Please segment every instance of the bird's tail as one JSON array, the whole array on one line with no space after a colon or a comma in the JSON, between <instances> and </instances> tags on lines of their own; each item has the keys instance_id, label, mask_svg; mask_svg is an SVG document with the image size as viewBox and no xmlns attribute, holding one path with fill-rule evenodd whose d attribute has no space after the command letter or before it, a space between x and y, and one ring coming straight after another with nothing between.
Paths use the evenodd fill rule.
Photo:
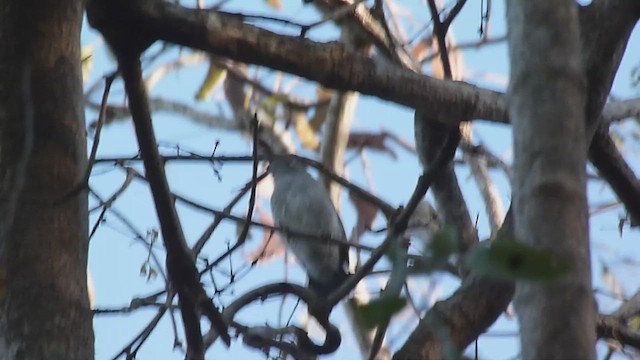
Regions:
<instances>
[{"instance_id":1,"label":"bird's tail","mask_svg":"<svg viewBox=\"0 0 640 360\"><path fill-rule=\"evenodd\" d=\"M335 272L329 277L324 278L323 281L317 281L310 277L309 276L309 280L308 287L318 295L321 296L328 296L345 282L349 275L345 272Z\"/></svg>"}]
</instances>

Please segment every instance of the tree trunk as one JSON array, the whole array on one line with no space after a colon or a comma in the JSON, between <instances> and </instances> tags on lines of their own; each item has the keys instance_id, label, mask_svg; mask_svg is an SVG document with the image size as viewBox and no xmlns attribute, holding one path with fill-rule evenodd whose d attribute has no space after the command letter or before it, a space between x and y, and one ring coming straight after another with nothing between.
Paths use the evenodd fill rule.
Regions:
<instances>
[{"instance_id":1,"label":"tree trunk","mask_svg":"<svg viewBox=\"0 0 640 360\"><path fill-rule=\"evenodd\" d=\"M542 1L510 0L507 9L511 71L509 94L509 116L513 123L514 143L514 168L513 193L516 239L541 248L550 249L570 266L569 273L558 279L547 282L517 281L515 305L519 318L523 359L595 359L595 304L592 296L586 191L585 115L586 81L580 56L581 48L577 6L574 0L546 0Z\"/></svg>"},{"instance_id":2,"label":"tree trunk","mask_svg":"<svg viewBox=\"0 0 640 360\"><path fill-rule=\"evenodd\" d=\"M88 297L86 273L88 243L87 232L88 219L86 191L76 191L86 169L86 143L80 63L80 34L84 2L71 0L31 1L5 1L0 4L0 39L3 49L0 55L0 94L13 93L11 97L0 96L0 130L11 128L28 140L31 134L33 140L30 155L27 151L15 152L16 158L28 153L21 161L23 177L11 177L22 181L14 181L15 205L13 223L2 220L7 230L4 235L0 230L0 270L6 272L6 294L0 308L0 359L90 359L94 358L92 320ZM6 174L6 163L0 161L0 174ZM7 189L3 183L0 192L4 201ZM1 150L13 151L2 143ZM7 136L3 133L0 140L4 142ZM8 155L3 153L0 160Z\"/></svg>"}]
</instances>

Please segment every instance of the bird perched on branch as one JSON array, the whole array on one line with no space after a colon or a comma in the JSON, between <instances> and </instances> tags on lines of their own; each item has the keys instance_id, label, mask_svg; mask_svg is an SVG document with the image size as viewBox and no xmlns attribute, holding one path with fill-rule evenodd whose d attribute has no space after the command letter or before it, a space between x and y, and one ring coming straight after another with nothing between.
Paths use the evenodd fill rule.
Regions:
<instances>
[{"instance_id":1,"label":"bird perched on branch","mask_svg":"<svg viewBox=\"0 0 640 360\"><path fill-rule=\"evenodd\" d=\"M271 161L270 168L274 181L274 189L271 199L271 207L275 225L284 231L283 237L287 246L293 253L299 262L305 269L309 279L309 288L321 296L328 295L345 281L348 275L348 245L344 243L347 239L342 223L326 189L308 174L303 164L293 157L277 157Z\"/></svg>"}]
</instances>

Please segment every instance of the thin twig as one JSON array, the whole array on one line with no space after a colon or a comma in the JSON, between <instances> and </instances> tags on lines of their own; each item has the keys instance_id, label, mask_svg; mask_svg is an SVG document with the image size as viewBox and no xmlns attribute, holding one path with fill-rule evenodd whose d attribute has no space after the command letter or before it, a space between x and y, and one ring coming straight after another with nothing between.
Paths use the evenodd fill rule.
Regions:
<instances>
[{"instance_id":1,"label":"thin twig","mask_svg":"<svg viewBox=\"0 0 640 360\"><path fill-rule=\"evenodd\" d=\"M139 56L125 49L116 50L120 69L125 82L125 86L129 99L130 108L146 172L160 222L164 243L167 250L167 268L172 285L178 294L188 347L187 353L197 357L204 356L200 324L199 310L212 319L212 326L217 327L225 344L230 345L230 339L226 324L207 296L199 281L198 273L186 243L164 170L164 165L159 155L152 124L148 101L142 78ZM120 44L110 44L115 47Z\"/></svg>"},{"instance_id":2,"label":"thin twig","mask_svg":"<svg viewBox=\"0 0 640 360\"><path fill-rule=\"evenodd\" d=\"M258 164L258 143L259 123L256 115L254 115L254 120L252 123L253 138L252 169L251 191L250 193L248 210L246 219L251 220L252 218L255 205L256 196ZM237 244L241 245L245 243L249 231L250 225L250 221L245 221L238 237Z\"/></svg>"},{"instance_id":3,"label":"thin twig","mask_svg":"<svg viewBox=\"0 0 640 360\"><path fill-rule=\"evenodd\" d=\"M301 27L300 33L300 37L305 37L307 32L315 27L316 27L330 21L334 21L339 19L345 16L354 10L358 5L365 0L357 0L347 5L346 4L332 12L332 13L326 16L322 19L305 26Z\"/></svg>"},{"instance_id":4,"label":"thin twig","mask_svg":"<svg viewBox=\"0 0 640 360\"><path fill-rule=\"evenodd\" d=\"M232 209L240 200L247 192L259 183L269 175L265 172L256 178L255 181L253 179L246 183L245 185L238 193L222 211L222 214L230 215ZM192 248L192 252L197 256L200 252L212 234L213 232L225 217L221 215L215 214L214 220L209 226L203 233Z\"/></svg>"},{"instance_id":5,"label":"thin twig","mask_svg":"<svg viewBox=\"0 0 640 360\"><path fill-rule=\"evenodd\" d=\"M150 245L140 231L122 214L117 210L111 206L105 208L119 220L133 233L135 240L137 240L143 244L146 247L151 246ZM154 252L152 255L152 259L156 267L160 273L163 279L167 282L168 278L162 267L162 262L158 258ZM89 188L89 192L95 197L102 206L106 205L106 201L95 191L91 188ZM160 295L161 294L156 294L154 298Z\"/></svg>"},{"instance_id":6,"label":"thin twig","mask_svg":"<svg viewBox=\"0 0 640 360\"><path fill-rule=\"evenodd\" d=\"M453 136L448 137L440 152L430 167L420 177L412 195L404 209L402 209L396 219L395 219L387 236L380 246L372 252L370 257L357 272L346 281L328 297L327 302L330 306L334 306L343 298L348 295L357 284L361 280L371 271L380 258L384 255L391 244L401 234L406 230L409 219L424 196L436 176L450 163L454 156L460 139L459 132L457 137Z\"/></svg>"},{"instance_id":7,"label":"thin twig","mask_svg":"<svg viewBox=\"0 0 640 360\"><path fill-rule=\"evenodd\" d=\"M100 140L101 131L105 122L109 95L112 83L118 75L118 72L114 72L109 75L105 76L105 87L101 103L100 111L97 125L96 126L93 143L88 161L87 168L83 180L82 184L87 184L91 173L92 168L95 163L98 147Z\"/></svg>"},{"instance_id":8,"label":"thin twig","mask_svg":"<svg viewBox=\"0 0 640 360\"><path fill-rule=\"evenodd\" d=\"M93 212L96 209L101 207L102 208L101 212L92 229L89 236L89 240L91 240L97 230L99 226L102 222L106 213L112 205L115 200L125 191L132 182L135 177L132 173L128 172L124 182L106 201L100 201L99 205L93 209L89 209L89 213Z\"/></svg>"},{"instance_id":9,"label":"thin twig","mask_svg":"<svg viewBox=\"0 0 640 360\"><path fill-rule=\"evenodd\" d=\"M453 51L465 49L475 48L479 48L485 45L496 44L506 41L506 34L498 37L492 38L483 39L479 41L475 41L471 42L461 43L455 46L450 47L449 50ZM421 62L424 63L432 60L435 58L440 56L440 51L438 50L422 59Z\"/></svg>"}]
</instances>

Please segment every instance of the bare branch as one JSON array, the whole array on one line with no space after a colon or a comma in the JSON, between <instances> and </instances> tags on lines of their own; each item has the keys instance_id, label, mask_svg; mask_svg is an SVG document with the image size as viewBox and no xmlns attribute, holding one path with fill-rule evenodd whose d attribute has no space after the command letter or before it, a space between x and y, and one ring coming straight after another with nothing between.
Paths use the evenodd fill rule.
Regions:
<instances>
[{"instance_id":1,"label":"bare branch","mask_svg":"<svg viewBox=\"0 0 640 360\"><path fill-rule=\"evenodd\" d=\"M489 176L486 157L480 156L475 156L470 152L464 152L464 159L469 163L471 171L484 201L486 212L488 216L491 233L491 237L494 238L502 224L504 217L504 210L501 198L493 179ZM472 143L473 137L471 123L461 124L463 142L469 147L473 147Z\"/></svg>"},{"instance_id":2,"label":"bare branch","mask_svg":"<svg viewBox=\"0 0 640 360\"><path fill-rule=\"evenodd\" d=\"M598 170L599 175L603 177L610 185L618 197L624 204L627 211L629 213L631 226L640 226L640 182L631 168L622 156L616 147L606 129L601 127L595 133L589 149L589 159Z\"/></svg>"},{"instance_id":3,"label":"bare branch","mask_svg":"<svg viewBox=\"0 0 640 360\"><path fill-rule=\"evenodd\" d=\"M293 294L305 302L308 306L309 313L317 319L319 324L323 327L326 333L326 337L323 345L317 345L310 340L304 331L296 329L294 330L295 334L298 338L298 345L306 351L315 354L327 354L335 351L340 344L341 338L339 330L329 322L328 316L332 306L323 299L317 298L315 294L305 287L287 283L278 283L274 284L266 285L251 291L239 297L224 310L223 315L225 320L231 322L238 311L256 300L264 300L272 296L289 294ZM270 341L266 341L265 335L268 337L277 334L277 331L261 332L256 331L250 332L248 328L244 328L243 331L247 334L252 336L250 345L263 345L267 344L270 346L278 345ZM204 337L205 346L208 347L214 342L219 335L213 327Z\"/></svg>"},{"instance_id":4,"label":"bare branch","mask_svg":"<svg viewBox=\"0 0 640 360\"><path fill-rule=\"evenodd\" d=\"M611 101L607 103L602 113L602 119L598 122L600 122L604 125L608 125L613 122L629 118L640 118L640 98L634 98L632 99L621 100L615 101Z\"/></svg>"},{"instance_id":5,"label":"bare branch","mask_svg":"<svg viewBox=\"0 0 640 360\"><path fill-rule=\"evenodd\" d=\"M611 316L601 315L598 317L596 330L598 338L614 339L625 345L631 346L640 351L640 335L637 331L632 329L623 321L618 318Z\"/></svg>"}]
</instances>

